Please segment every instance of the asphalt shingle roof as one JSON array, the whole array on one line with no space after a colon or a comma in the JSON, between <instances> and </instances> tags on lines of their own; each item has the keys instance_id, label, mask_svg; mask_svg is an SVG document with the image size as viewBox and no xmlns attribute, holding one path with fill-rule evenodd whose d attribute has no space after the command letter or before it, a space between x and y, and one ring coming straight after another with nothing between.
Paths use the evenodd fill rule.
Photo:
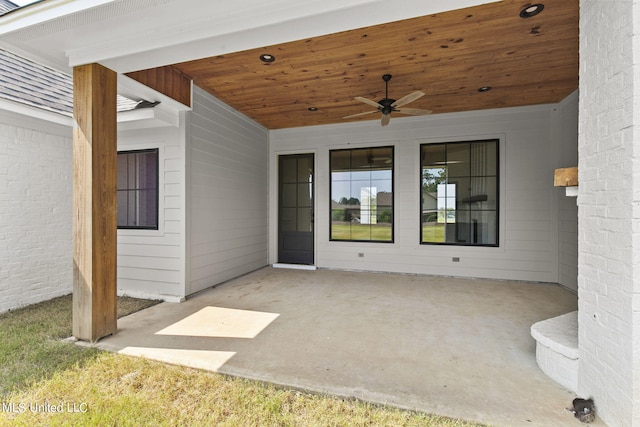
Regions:
<instances>
[{"instance_id":1,"label":"asphalt shingle roof","mask_svg":"<svg viewBox=\"0 0 640 427\"><path fill-rule=\"evenodd\" d=\"M73 111L73 81L71 76L53 69L34 62L8 51L0 49L0 98L6 99L72 117ZM135 101L118 95L117 102L117 111L121 112L154 105L140 101Z\"/></svg>"},{"instance_id":2,"label":"asphalt shingle roof","mask_svg":"<svg viewBox=\"0 0 640 427\"><path fill-rule=\"evenodd\" d=\"M0 0L0 15L2 15L11 11L18 8L20 7L8 0Z\"/></svg>"},{"instance_id":3,"label":"asphalt shingle roof","mask_svg":"<svg viewBox=\"0 0 640 427\"><path fill-rule=\"evenodd\" d=\"M0 50L0 97L59 113L67 115L71 115L73 111L73 89L71 76L41 65L4 50Z\"/></svg>"}]
</instances>

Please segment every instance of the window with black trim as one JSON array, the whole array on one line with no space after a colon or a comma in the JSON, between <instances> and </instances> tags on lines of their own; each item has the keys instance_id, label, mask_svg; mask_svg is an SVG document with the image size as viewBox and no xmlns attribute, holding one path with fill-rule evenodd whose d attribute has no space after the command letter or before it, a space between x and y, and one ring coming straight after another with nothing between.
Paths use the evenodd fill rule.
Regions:
<instances>
[{"instance_id":1,"label":"window with black trim","mask_svg":"<svg viewBox=\"0 0 640 427\"><path fill-rule=\"evenodd\" d=\"M330 241L340 241L393 242L394 235L393 224L393 191L394 151L393 147L376 147L374 148L344 149L330 151L331 192L331 202Z\"/></svg>"},{"instance_id":2,"label":"window with black trim","mask_svg":"<svg viewBox=\"0 0 640 427\"><path fill-rule=\"evenodd\" d=\"M421 243L428 244L468 245L483 246L498 246L499 183L498 176L498 139L487 140L426 144L421 145Z\"/></svg>"},{"instance_id":3,"label":"window with black trim","mask_svg":"<svg viewBox=\"0 0 640 427\"><path fill-rule=\"evenodd\" d=\"M158 229L158 183L159 179L158 164L158 149L127 151L118 152L117 159L117 226L121 229Z\"/></svg>"}]
</instances>

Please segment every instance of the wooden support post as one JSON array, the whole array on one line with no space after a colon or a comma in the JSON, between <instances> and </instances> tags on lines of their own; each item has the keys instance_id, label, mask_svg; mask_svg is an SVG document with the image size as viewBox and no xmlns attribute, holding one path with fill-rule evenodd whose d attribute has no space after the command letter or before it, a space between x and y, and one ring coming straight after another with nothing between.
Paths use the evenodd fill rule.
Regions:
<instances>
[{"instance_id":1,"label":"wooden support post","mask_svg":"<svg viewBox=\"0 0 640 427\"><path fill-rule=\"evenodd\" d=\"M74 98L73 167L73 215L74 262L73 289L73 334L77 339L94 342L103 337L115 333L117 328L117 286L116 257L117 222L116 199L117 167L117 140L116 107L117 78L116 73L98 64L89 64L73 68Z\"/></svg>"}]
</instances>

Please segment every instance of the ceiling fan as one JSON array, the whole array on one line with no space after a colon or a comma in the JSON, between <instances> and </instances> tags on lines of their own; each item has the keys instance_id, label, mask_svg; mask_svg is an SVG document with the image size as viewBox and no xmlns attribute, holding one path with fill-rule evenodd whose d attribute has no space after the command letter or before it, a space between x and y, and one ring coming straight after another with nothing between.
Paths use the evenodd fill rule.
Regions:
<instances>
[{"instance_id":1,"label":"ceiling fan","mask_svg":"<svg viewBox=\"0 0 640 427\"><path fill-rule=\"evenodd\" d=\"M393 112L397 113L417 116L431 114L432 111L423 109L409 108L398 108L416 100L425 95L425 93L421 91L415 91L397 100L390 99L388 95L388 82L393 76L389 74L386 74L381 77L385 82L385 98L377 102L368 99L363 97L355 97L355 99L366 104L376 108L377 110L349 115L342 118L345 119L362 116L369 114L380 112L382 113L381 125L384 126L388 125L390 121L390 114Z\"/></svg>"}]
</instances>

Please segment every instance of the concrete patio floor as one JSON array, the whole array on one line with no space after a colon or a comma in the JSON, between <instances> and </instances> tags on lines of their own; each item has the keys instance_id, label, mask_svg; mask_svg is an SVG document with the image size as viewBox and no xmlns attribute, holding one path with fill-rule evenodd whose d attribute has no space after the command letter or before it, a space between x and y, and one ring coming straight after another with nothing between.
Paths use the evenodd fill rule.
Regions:
<instances>
[{"instance_id":1,"label":"concrete patio floor","mask_svg":"<svg viewBox=\"0 0 640 427\"><path fill-rule=\"evenodd\" d=\"M576 310L577 296L557 285L476 279L466 279L321 270L315 271L290 270L267 267L198 294L182 303L163 303L119 320L118 333L97 343L100 348L303 389L365 400L501 426L576 426L580 424L567 409L575 395L545 376L535 364L535 343L529 332L534 322ZM598 420L591 425L604 425Z\"/></svg>"}]
</instances>

